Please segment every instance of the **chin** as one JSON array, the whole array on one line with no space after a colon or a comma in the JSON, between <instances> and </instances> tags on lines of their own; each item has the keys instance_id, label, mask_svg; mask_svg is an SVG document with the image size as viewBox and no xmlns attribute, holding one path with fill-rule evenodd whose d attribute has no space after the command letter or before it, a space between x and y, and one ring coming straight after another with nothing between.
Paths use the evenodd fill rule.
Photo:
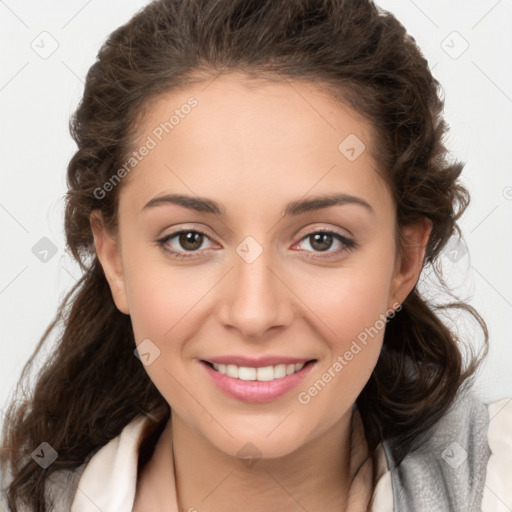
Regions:
<instances>
[{"instance_id":1,"label":"chin","mask_svg":"<svg viewBox=\"0 0 512 512\"><path fill-rule=\"evenodd\" d=\"M222 435L216 436L212 436L210 431L206 437L212 445L222 452L229 456L240 458L242 462L246 459L250 460L269 459L275 459L280 457L284 457L300 449L306 441L303 437L303 427L298 431L291 431L283 426L275 428L279 423L274 421L271 427L264 426L263 428L256 429L253 424L251 429L238 428L240 429L229 428L229 432L231 436L222 430Z\"/></svg>"}]
</instances>

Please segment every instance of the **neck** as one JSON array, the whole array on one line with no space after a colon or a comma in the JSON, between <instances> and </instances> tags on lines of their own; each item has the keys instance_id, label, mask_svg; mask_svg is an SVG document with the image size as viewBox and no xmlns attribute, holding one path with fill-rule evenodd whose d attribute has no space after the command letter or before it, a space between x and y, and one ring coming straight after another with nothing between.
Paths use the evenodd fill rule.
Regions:
<instances>
[{"instance_id":1,"label":"neck","mask_svg":"<svg viewBox=\"0 0 512 512\"><path fill-rule=\"evenodd\" d=\"M245 464L240 458L231 456L219 450L195 430L191 429L177 416L171 414L171 427L176 487L179 510L209 512L221 510L225 512L237 512L242 509L247 512L283 510L304 512L365 510L372 493L371 483L373 474L359 413L351 409L332 428L299 449L285 456L270 459L262 458L251 464Z\"/></svg>"}]
</instances>

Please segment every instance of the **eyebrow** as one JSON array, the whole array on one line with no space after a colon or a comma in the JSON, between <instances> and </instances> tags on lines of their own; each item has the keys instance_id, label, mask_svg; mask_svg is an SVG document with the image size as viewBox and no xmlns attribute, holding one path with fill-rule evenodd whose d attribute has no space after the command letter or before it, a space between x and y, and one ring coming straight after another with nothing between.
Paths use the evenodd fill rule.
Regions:
<instances>
[{"instance_id":1,"label":"eyebrow","mask_svg":"<svg viewBox=\"0 0 512 512\"><path fill-rule=\"evenodd\" d=\"M281 217L295 216L312 211L334 206L350 204L358 205L363 207L371 213L375 215L375 211L369 203L361 198L347 194L331 194L329 195L319 196L308 199L301 199L288 203L282 213ZM200 212L211 213L222 217L226 217L226 211L224 207L215 201L204 197L196 197L180 194L168 194L154 197L143 207L142 211L167 204L173 204L177 205Z\"/></svg>"}]
</instances>

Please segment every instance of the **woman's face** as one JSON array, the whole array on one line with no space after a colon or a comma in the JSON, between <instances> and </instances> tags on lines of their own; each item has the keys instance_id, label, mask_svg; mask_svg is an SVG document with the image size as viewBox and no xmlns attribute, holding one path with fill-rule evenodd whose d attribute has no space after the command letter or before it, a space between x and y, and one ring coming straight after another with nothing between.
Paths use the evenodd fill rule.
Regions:
<instances>
[{"instance_id":1,"label":"woman's face","mask_svg":"<svg viewBox=\"0 0 512 512\"><path fill-rule=\"evenodd\" d=\"M224 453L234 455L249 441L266 457L282 456L334 429L348 414L374 369L382 346L386 315L391 315L417 282L429 228L414 225L407 233L419 245L407 250L405 259L400 260L395 249L395 207L389 190L379 175L369 151L373 143L370 125L347 108L335 103L309 83L250 82L236 75L222 75L211 82L192 85L180 92L171 92L152 104L139 132L134 160L127 163L120 191L118 240L113 239L93 221L97 250L118 308L131 317L136 341L148 375L171 407L174 415ZM233 358L225 376L206 363ZM299 372L284 376L297 362L308 362ZM182 205L172 201L171 194L182 196ZM321 208L326 197L340 197Z\"/></svg>"}]
</instances>

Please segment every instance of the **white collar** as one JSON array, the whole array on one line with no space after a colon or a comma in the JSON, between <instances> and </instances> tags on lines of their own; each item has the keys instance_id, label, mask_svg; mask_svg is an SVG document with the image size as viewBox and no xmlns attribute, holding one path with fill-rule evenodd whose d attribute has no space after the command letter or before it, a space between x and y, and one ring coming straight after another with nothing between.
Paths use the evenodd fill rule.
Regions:
<instances>
[{"instance_id":1,"label":"white collar","mask_svg":"<svg viewBox=\"0 0 512 512\"><path fill-rule=\"evenodd\" d=\"M80 478L70 512L131 512L133 508L137 484L137 471L140 447L154 423L154 419L144 415L139 415L126 426L120 434L97 451L87 464ZM392 510L392 492L390 472L384 448L381 443L377 450L377 484L374 490L372 512L387 510ZM176 512L178 509L176 495L175 482L172 481L169 495L174 497Z\"/></svg>"},{"instance_id":2,"label":"white collar","mask_svg":"<svg viewBox=\"0 0 512 512\"><path fill-rule=\"evenodd\" d=\"M140 446L154 426L154 418L144 415L140 415L135 418L124 428L120 434L97 451L87 464L80 478L70 512L99 512L131 512L134 504L137 482L137 474ZM174 482L171 482L173 492L175 497Z\"/></svg>"}]
</instances>

